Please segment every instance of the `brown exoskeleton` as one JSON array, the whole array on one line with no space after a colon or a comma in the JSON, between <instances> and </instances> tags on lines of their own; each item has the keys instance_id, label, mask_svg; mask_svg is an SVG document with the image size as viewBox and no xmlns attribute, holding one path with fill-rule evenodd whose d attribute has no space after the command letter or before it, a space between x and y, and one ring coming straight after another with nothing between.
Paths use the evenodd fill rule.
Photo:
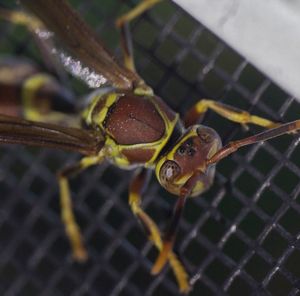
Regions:
<instances>
[{"instance_id":1,"label":"brown exoskeleton","mask_svg":"<svg viewBox=\"0 0 300 296\"><path fill-rule=\"evenodd\" d=\"M99 164L106 159L121 168L129 169L138 168L137 173L131 183L129 191L129 203L133 212L149 233L149 238L160 252L152 270L153 275L159 273L166 263L170 263L182 292L187 292L189 288L188 276L182 264L172 250L177 227L187 198L197 196L209 188L213 181L215 172L215 164L241 147L276 137L300 129L300 120L280 125L266 119L252 115L244 111L203 98L189 111L184 120L158 97L136 72L125 24L138 14L158 1L145 0L133 11L119 19L117 23L121 30L123 41L124 65L118 64L100 42L93 32L71 8L67 2L55 0L21 0L21 3L40 19L23 14L3 13L9 20L26 24L33 32L46 33L45 27L63 43L72 56L67 56L59 50L54 50L67 68L77 67L76 73L82 78L97 87L106 82L114 87L105 93L98 91L91 94L90 104L82 111L82 127L77 126L78 122L74 120L74 127L64 127L58 124L63 121L60 113L46 112L45 123L37 122L42 120L43 107L36 107L36 103L44 88L49 88L58 94L62 91L50 83L49 78L38 73L27 72L20 78L25 119L0 114L0 143L21 144L56 148L79 152L85 155L78 163L59 172L58 176L62 209L62 216L75 259L83 261L87 256L78 226L73 215L68 178L89 166ZM170 225L163 237L154 221L141 208L141 196L146 177L145 169L154 169L160 184L167 190L178 197ZM212 129L196 122L209 109L232 121L243 124L255 124L269 129L261 133L241 140L232 142L223 147L217 132ZM11 81L5 81L1 72L6 67L2 66L0 70L0 82L7 86ZM6 112L13 116L17 114Z\"/></svg>"}]
</instances>

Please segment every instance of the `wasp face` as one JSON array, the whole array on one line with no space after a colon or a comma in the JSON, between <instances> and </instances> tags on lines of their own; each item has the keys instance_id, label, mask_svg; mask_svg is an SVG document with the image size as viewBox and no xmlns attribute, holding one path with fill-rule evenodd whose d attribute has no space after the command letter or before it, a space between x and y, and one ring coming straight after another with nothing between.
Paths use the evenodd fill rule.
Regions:
<instances>
[{"instance_id":1,"label":"wasp face","mask_svg":"<svg viewBox=\"0 0 300 296\"><path fill-rule=\"evenodd\" d=\"M201 125L196 125L189 128L178 141L173 148L172 148L160 158L156 166L156 175L160 183L165 189L174 194L178 195L180 194L180 190L190 177L196 172L201 172L199 179L191 192L191 196L197 195L206 190L213 181L214 173L214 167L206 168L206 160L218 151L222 146L220 138L216 131L208 127Z\"/></svg>"}]
</instances>

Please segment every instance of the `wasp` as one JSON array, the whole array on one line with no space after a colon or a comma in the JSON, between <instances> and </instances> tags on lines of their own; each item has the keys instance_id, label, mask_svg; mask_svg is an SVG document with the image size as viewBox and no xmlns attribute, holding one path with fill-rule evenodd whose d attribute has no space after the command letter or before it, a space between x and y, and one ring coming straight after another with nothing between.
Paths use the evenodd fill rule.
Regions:
<instances>
[{"instance_id":1,"label":"wasp","mask_svg":"<svg viewBox=\"0 0 300 296\"><path fill-rule=\"evenodd\" d=\"M121 33L124 60L123 65L117 62L88 25L81 18L66 1L51 0L20 0L21 4L33 15L4 11L1 16L14 22L25 24L31 31L50 42L51 53L59 57L64 67L97 89L89 95L89 102L77 116L54 111L56 105L70 96L67 90L48 75L36 72L35 67L25 62L7 61L0 65L0 80L2 89L6 88L2 102L5 102L0 114L0 144L17 144L61 149L80 153L84 156L80 161L57 172L60 191L61 213L74 258L79 261L85 261L88 255L77 223L73 213L69 182L69 178L91 166L100 164L106 160L123 169L136 169L135 174L129 185L129 204L133 213L146 230L149 239L158 250L158 256L152 268L152 274L158 274L168 262L175 275L181 292L187 293L190 288L187 271L173 250L177 230L187 198L197 197L210 188L213 182L217 163L242 147L274 138L286 134L294 133L300 129L300 120L282 124L254 115L242 110L208 99L201 99L182 118L163 101L142 78L136 71L127 23L160 0L145 0L127 14L120 17L116 23ZM163 236L154 220L142 209L142 195L148 170L153 170L160 185L177 198L169 225ZM216 131L200 122L207 110L213 111L229 120L243 125L254 124L267 129L262 132L249 137L231 142L223 146L220 137ZM65 47L68 54L51 44L51 40L54 35ZM21 96L23 104L22 111L17 108L16 96ZM20 91L16 93L10 91L11 84L19 84ZM9 68L20 75L12 78L7 74ZM103 90L102 85L110 85L110 88ZM16 117L22 113L24 118Z\"/></svg>"}]
</instances>

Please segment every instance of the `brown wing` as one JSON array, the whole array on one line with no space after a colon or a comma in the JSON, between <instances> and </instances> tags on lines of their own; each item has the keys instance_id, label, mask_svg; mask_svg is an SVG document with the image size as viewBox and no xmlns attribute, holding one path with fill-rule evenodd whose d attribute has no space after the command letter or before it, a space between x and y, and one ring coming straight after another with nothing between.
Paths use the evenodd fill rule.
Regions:
<instances>
[{"instance_id":1,"label":"brown wing","mask_svg":"<svg viewBox=\"0 0 300 296\"><path fill-rule=\"evenodd\" d=\"M117 64L110 54L91 29L70 6L66 1L58 0L21 0L20 2L30 10L44 22L48 29L54 33L67 48L71 54L91 70L107 79L109 83L118 88L125 89L131 89L134 82L138 79L138 75Z\"/></svg>"},{"instance_id":2,"label":"brown wing","mask_svg":"<svg viewBox=\"0 0 300 296\"><path fill-rule=\"evenodd\" d=\"M75 151L87 155L96 155L103 146L104 141L102 136L89 131L76 128L62 127L57 125L51 124L33 122L10 116L0 115L0 144L18 144L31 146L55 148L64 150Z\"/></svg>"}]
</instances>

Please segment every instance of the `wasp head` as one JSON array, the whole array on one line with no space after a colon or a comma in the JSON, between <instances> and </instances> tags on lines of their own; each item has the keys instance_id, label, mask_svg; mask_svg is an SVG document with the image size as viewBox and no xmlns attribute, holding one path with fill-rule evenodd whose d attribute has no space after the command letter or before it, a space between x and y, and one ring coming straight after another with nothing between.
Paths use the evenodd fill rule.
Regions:
<instances>
[{"instance_id":1,"label":"wasp head","mask_svg":"<svg viewBox=\"0 0 300 296\"><path fill-rule=\"evenodd\" d=\"M186 131L171 149L161 156L156 165L156 176L162 186L168 191L179 196L183 187L196 172L200 176L199 178L190 191L190 196L195 196L207 189L212 182L214 175L214 166L207 168L206 161L220 149L222 145L221 140L216 131L211 128L201 125L194 125L186 130Z\"/></svg>"}]
</instances>

